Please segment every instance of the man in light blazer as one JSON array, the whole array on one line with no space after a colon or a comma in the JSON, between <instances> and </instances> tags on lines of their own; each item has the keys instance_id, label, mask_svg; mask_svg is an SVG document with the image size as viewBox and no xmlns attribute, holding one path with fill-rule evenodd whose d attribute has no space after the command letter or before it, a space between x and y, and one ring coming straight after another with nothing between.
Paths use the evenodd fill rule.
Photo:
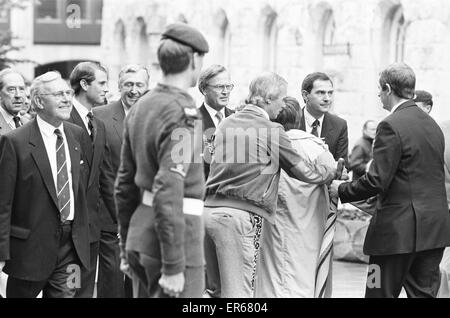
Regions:
<instances>
[{"instance_id":1,"label":"man in light blazer","mask_svg":"<svg viewBox=\"0 0 450 318\"><path fill-rule=\"evenodd\" d=\"M450 215L448 209L445 184L444 161L445 142L443 133L435 121L418 107L413 100L416 80L413 70L405 63L396 63L388 67L381 73L379 81L379 96L384 108L391 113L378 126L373 149L373 161L367 173L359 179L349 183L333 182L331 189L332 196L338 194L343 203L362 200L377 196L376 210L367 230L364 246L364 254L369 255L370 269L367 279L366 297L398 297L403 286L409 297L431 298L436 296L439 286L439 264L442 258L444 248L450 245Z\"/></svg>"},{"instance_id":2,"label":"man in light blazer","mask_svg":"<svg viewBox=\"0 0 450 318\"><path fill-rule=\"evenodd\" d=\"M135 103L147 92L150 78L148 70L140 65L127 65L119 72L119 89L121 96L119 100L107 105L93 108L93 111L95 116L103 121L105 125L107 142L109 146L111 162L113 170L116 176L120 163L120 153L122 144L123 124L125 117ZM120 269L120 254L117 223L112 220L102 199L101 201L100 207L101 229L99 253L99 260L97 295L98 298L105 298L132 297L131 282L126 282L124 291L124 283L123 274ZM123 264L126 270L127 264Z\"/></svg>"},{"instance_id":3,"label":"man in light blazer","mask_svg":"<svg viewBox=\"0 0 450 318\"><path fill-rule=\"evenodd\" d=\"M79 127L65 122L70 116L73 92L57 72L49 72L35 79L31 91L33 105L37 112L37 118L25 125L7 134L0 137L0 269L9 275L6 293L7 298L34 298L43 290L43 298L67 298L74 297L76 287L80 285L80 269L89 267L88 217L85 197L88 169L86 165L85 148L88 143Z\"/></svg>"}]
</instances>

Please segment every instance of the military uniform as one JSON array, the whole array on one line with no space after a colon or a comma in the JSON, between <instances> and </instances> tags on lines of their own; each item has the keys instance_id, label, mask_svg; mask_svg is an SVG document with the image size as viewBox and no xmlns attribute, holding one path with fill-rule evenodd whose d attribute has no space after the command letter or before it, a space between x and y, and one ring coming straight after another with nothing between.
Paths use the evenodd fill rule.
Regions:
<instances>
[{"instance_id":1,"label":"military uniform","mask_svg":"<svg viewBox=\"0 0 450 318\"><path fill-rule=\"evenodd\" d=\"M194 101L187 92L172 86L159 84L153 90L139 101L132 109L126 119L120 167L116 187L116 199L120 229L122 256L126 250L131 268L140 265L145 272L143 276L148 282L143 282L151 296L159 296L161 292L158 287L158 281L161 272L170 275L179 273L194 270L196 277L185 277L187 283L191 281L201 285L195 288L199 293L190 295L189 286L185 287L185 296L201 297L203 289L203 267L204 263L203 248L204 229L201 216L203 211L204 179L201 155L202 139L202 132L194 134L194 120L200 120Z\"/></svg>"}]
</instances>

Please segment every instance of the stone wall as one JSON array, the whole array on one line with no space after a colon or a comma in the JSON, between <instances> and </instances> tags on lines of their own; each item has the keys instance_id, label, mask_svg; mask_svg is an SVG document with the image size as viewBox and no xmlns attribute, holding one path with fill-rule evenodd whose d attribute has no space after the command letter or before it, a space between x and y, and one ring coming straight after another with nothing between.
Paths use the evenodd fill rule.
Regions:
<instances>
[{"instance_id":1,"label":"stone wall","mask_svg":"<svg viewBox=\"0 0 450 318\"><path fill-rule=\"evenodd\" d=\"M227 65L237 88L232 93L231 105L235 106L246 97L249 81L263 70L277 71L290 82L289 93L299 99L301 81L308 72L324 71L333 76L336 90L334 112L345 118L349 125L350 145L360 135L363 122L368 119L381 119L387 114L382 109L377 96L377 81L379 72L393 61L394 46L390 37L392 26L391 19L396 9L400 8L405 20L404 49L404 60L416 70L418 82L417 88L428 90L435 96L435 105L432 114L438 120L450 119L450 113L444 105L450 98L446 75L450 74L450 59L446 54L450 47L449 24L450 2L443 0L330 0L326 1L304 0L279 0L275 1L247 0L174 0L170 1L111 0L105 1L102 43L106 63L112 70L111 81L116 81L117 70L126 62L138 62L147 64L153 71L152 85L159 77L155 52L161 31L166 24L175 21L185 21L197 27L204 33L211 45L211 53L205 58L205 65L216 63ZM333 40L329 54L323 54L323 40L330 12L333 13L335 24ZM117 24L122 22L125 36L124 47L118 46ZM195 90L191 91L200 101L200 94ZM141 34L144 26L146 36ZM139 53L143 47L147 51Z\"/></svg>"}]
</instances>

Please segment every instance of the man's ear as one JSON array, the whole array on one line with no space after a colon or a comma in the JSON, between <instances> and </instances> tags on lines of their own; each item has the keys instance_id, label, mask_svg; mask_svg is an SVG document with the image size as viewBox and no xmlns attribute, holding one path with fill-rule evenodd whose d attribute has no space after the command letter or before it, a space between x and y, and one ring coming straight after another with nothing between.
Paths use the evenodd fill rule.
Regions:
<instances>
[{"instance_id":1,"label":"man's ear","mask_svg":"<svg viewBox=\"0 0 450 318\"><path fill-rule=\"evenodd\" d=\"M88 90L88 84L86 80L85 79L81 79L80 81L80 85L83 90L86 91Z\"/></svg>"},{"instance_id":2,"label":"man's ear","mask_svg":"<svg viewBox=\"0 0 450 318\"><path fill-rule=\"evenodd\" d=\"M305 103L307 103L308 99L308 97L309 93L305 90L302 91L302 96Z\"/></svg>"},{"instance_id":3,"label":"man's ear","mask_svg":"<svg viewBox=\"0 0 450 318\"><path fill-rule=\"evenodd\" d=\"M392 93L392 89L390 84L386 83L385 85L387 94L391 94Z\"/></svg>"},{"instance_id":4,"label":"man's ear","mask_svg":"<svg viewBox=\"0 0 450 318\"><path fill-rule=\"evenodd\" d=\"M35 95L33 99L34 103L34 107L40 109L44 109L42 101L42 99L39 95Z\"/></svg>"}]
</instances>

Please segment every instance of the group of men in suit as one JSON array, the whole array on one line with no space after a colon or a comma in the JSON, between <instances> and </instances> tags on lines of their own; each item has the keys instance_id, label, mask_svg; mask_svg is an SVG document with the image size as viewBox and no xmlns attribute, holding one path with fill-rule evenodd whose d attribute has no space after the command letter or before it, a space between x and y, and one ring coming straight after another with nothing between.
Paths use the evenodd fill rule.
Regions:
<instances>
[{"instance_id":1,"label":"group of men in suit","mask_svg":"<svg viewBox=\"0 0 450 318\"><path fill-rule=\"evenodd\" d=\"M18 115L25 101L25 84L22 76L11 68L0 72L0 271L8 274L7 297L35 297L42 291L44 297L92 297L98 272L97 297L124 297L124 273L133 278L133 296L167 296L200 297L204 287L202 214L205 196L205 185L214 153L216 128L233 125L250 116L245 125L255 121L271 127L270 120L280 108L287 84L284 79L273 73L258 77L251 85L254 95L242 116L235 116L228 106L233 84L224 66L214 65L201 72L204 54L209 50L207 42L198 31L184 24L174 24L166 28L157 54L164 74L162 82L148 94L149 74L145 68L129 64L119 74L120 100L102 107L107 91L108 71L98 63L84 62L77 65L70 75L70 87L58 72L48 72L36 78L31 85L31 103L38 116L28 123ZM364 250L380 271L378 284L367 286L366 297L397 297L402 286L410 297L434 297L437 291L439 264L444 247L450 244L450 218L444 184L444 136L435 121L414 104L415 74L406 64L393 64L381 74L379 96L384 108L392 113L378 125L373 150L373 161L368 171L352 182L332 181L329 193L347 203L377 196L376 213L369 226ZM305 107L302 111L301 129L323 139L336 161L348 159L347 122L330 112L334 94L333 82L326 74L317 72L306 76L301 87ZM321 168L304 164L285 144L285 165L297 179L310 177ZM216 166L208 186L207 208L213 210L225 202L219 193L221 172L231 167ZM178 162L171 151L178 145L172 134L180 128L194 139L194 147L189 148L187 161ZM197 83L205 101L198 110L186 90ZM206 288L215 291L218 276L208 270ZM280 88L276 97L259 90L273 82ZM197 119L203 123L202 143L194 133ZM325 171L326 178L316 182L326 182L336 177L334 171ZM252 211L261 208L242 202ZM260 217L254 216L251 222L257 224ZM203 154L204 165L197 162ZM223 176L230 178L231 170Z\"/></svg>"},{"instance_id":2,"label":"group of men in suit","mask_svg":"<svg viewBox=\"0 0 450 318\"><path fill-rule=\"evenodd\" d=\"M103 104L107 90L107 70L97 63L84 62L76 65L69 78L71 89L57 72L49 72L35 79L31 88L32 104L38 116L28 125L19 130L27 120L19 115L25 101L25 83L23 77L14 69L5 69L0 74L1 96L0 135L9 135L2 138L1 175L2 190L1 235L0 268L9 274L6 293L10 297L34 297L43 291L43 297L93 297L98 262L97 297L118 297L131 296L131 287L127 288L120 267L116 210L113 195L114 182L119 164L123 121L131 106L148 90L149 74L145 68L137 65L127 65L119 75L120 100L104 107L93 107ZM54 159L65 147L69 148L64 154L71 193L68 205L71 210L70 216L62 221L63 207L59 206L58 172L66 170L58 165L56 173L53 169L56 163ZM56 152L48 149L47 141L57 138L51 127L61 131L64 146ZM47 196L40 195L45 188ZM47 242L48 236L53 240Z\"/></svg>"}]
</instances>

